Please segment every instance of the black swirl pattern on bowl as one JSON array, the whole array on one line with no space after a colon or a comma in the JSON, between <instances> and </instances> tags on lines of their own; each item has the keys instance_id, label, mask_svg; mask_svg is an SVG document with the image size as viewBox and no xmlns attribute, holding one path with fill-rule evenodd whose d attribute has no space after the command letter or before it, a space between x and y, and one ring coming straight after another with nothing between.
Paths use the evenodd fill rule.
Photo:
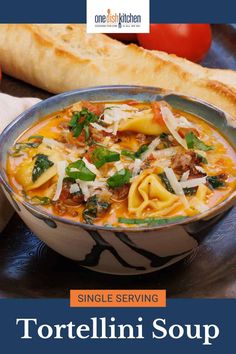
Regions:
<instances>
[{"instance_id":1,"label":"black swirl pattern on bowl","mask_svg":"<svg viewBox=\"0 0 236 354\"><path fill-rule=\"evenodd\" d=\"M48 226L53 229L57 228L57 226L56 222L52 219L48 217L46 217L38 213L37 213L31 209L26 206L28 205L24 205L24 206L29 213L35 217L41 220Z\"/></svg>"},{"instance_id":2,"label":"black swirl pattern on bowl","mask_svg":"<svg viewBox=\"0 0 236 354\"><path fill-rule=\"evenodd\" d=\"M111 244L104 239L98 231L92 230L86 230L87 232L95 242L95 245L93 245L91 251L87 254L83 260L77 262L79 265L89 267L94 267L98 266L100 261L101 255L104 251L109 251L118 262L125 268L129 268L133 269L137 271L144 271L148 269L143 266L138 266L132 265L125 260ZM159 256L151 252L146 250L139 247L130 239L126 233L122 232L114 232L113 235L118 238L124 244L133 252L138 254L142 256L150 261L150 266L157 269L163 267L176 258L183 256L188 256L192 251L192 249L169 256Z\"/></svg>"}]
</instances>

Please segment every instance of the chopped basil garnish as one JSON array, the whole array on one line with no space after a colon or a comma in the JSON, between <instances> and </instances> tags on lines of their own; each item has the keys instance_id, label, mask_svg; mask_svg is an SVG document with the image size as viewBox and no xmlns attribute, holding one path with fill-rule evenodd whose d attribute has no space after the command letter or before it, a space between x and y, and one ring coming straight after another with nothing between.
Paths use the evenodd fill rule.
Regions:
<instances>
[{"instance_id":1,"label":"chopped basil garnish","mask_svg":"<svg viewBox=\"0 0 236 354\"><path fill-rule=\"evenodd\" d=\"M135 160L135 153L131 151L127 150L122 150L121 153L122 156L125 156L131 158L133 160Z\"/></svg>"},{"instance_id":2,"label":"chopped basil garnish","mask_svg":"<svg viewBox=\"0 0 236 354\"><path fill-rule=\"evenodd\" d=\"M121 151L121 155L126 156L134 160L137 158L140 158L142 154L143 153L148 150L148 145L145 144L143 145L135 152L134 152L127 150L123 150Z\"/></svg>"},{"instance_id":3,"label":"chopped basil garnish","mask_svg":"<svg viewBox=\"0 0 236 354\"><path fill-rule=\"evenodd\" d=\"M109 150L103 147L99 147L95 149L92 154L92 161L97 168L98 168L102 167L105 163L117 161L121 160L120 159L120 154L116 152L112 151Z\"/></svg>"},{"instance_id":4,"label":"chopped basil garnish","mask_svg":"<svg viewBox=\"0 0 236 354\"><path fill-rule=\"evenodd\" d=\"M32 173L32 181L34 182L48 169L54 165L54 163L48 159L48 156L43 154L38 154L34 156L33 159L35 159L35 162Z\"/></svg>"},{"instance_id":5,"label":"chopped basil garnish","mask_svg":"<svg viewBox=\"0 0 236 354\"><path fill-rule=\"evenodd\" d=\"M157 218L153 218L135 219L124 218L122 217L118 218L118 222L126 224L130 224L139 225L143 224L150 225L164 225L166 224L175 222L186 219L186 217L182 216L175 216L177 217L163 218L164 219Z\"/></svg>"},{"instance_id":6,"label":"chopped basil garnish","mask_svg":"<svg viewBox=\"0 0 236 354\"><path fill-rule=\"evenodd\" d=\"M169 136L167 133L164 132L160 134L160 139L163 140L167 139Z\"/></svg>"},{"instance_id":7,"label":"chopped basil garnish","mask_svg":"<svg viewBox=\"0 0 236 354\"><path fill-rule=\"evenodd\" d=\"M127 169L123 169L117 172L109 178L107 179L107 183L109 187L114 188L120 187L124 185L125 184L129 183L130 179L132 175L130 171Z\"/></svg>"},{"instance_id":8,"label":"chopped basil garnish","mask_svg":"<svg viewBox=\"0 0 236 354\"><path fill-rule=\"evenodd\" d=\"M87 200L85 208L83 212L83 217L87 224L93 224L93 220L104 212L110 207L110 203L106 202L101 199L96 195L94 195Z\"/></svg>"},{"instance_id":9,"label":"chopped basil garnish","mask_svg":"<svg viewBox=\"0 0 236 354\"><path fill-rule=\"evenodd\" d=\"M135 158L140 158L142 154L143 153L148 150L148 145L145 144L143 145L136 151L134 155L135 155Z\"/></svg>"},{"instance_id":10,"label":"chopped basil garnish","mask_svg":"<svg viewBox=\"0 0 236 354\"><path fill-rule=\"evenodd\" d=\"M77 112L73 112L73 114L71 120L69 124L69 127L72 132L74 137L77 137L82 133L83 129L85 134L85 139L88 140L89 138L89 123L96 122L99 118L97 115L91 112L86 108L83 108L81 111Z\"/></svg>"},{"instance_id":11,"label":"chopped basil garnish","mask_svg":"<svg viewBox=\"0 0 236 354\"><path fill-rule=\"evenodd\" d=\"M88 141L90 136L89 126L87 125L85 125L84 128L85 140Z\"/></svg>"},{"instance_id":12,"label":"chopped basil garnish","mask_svg":"<svg viewBox=\"0 0 236 354\"><path fill-rule=\"evenodd\" d=\"M30 201L31 201L32 204L39 205L48 205L52 203L52 201L49 197L37 196L33 196Z\"/></svg>"},{"instance_id":13,"label":"chopped basil garnish","mask_svg":"<svg viewBox=\"0 0 236 354\"><path fill-rule=\"evenodd\" d=\"M203 141L202 141L192 132L188 132L185 136L186 142L189 149L195 149L205 151L209 151L214 149L214 147L206 145Z\"/></svg>"},{"instance_id":14,"label":"chopped basil garnish","mask_svg":"<svg viewBox=\"0 0 236 354\"><path fill-rule=\"evenodd\" d=\"M206 181L207 179L207 184L210 189L217 189L221 187L224 187L225 185L225 180L227 176L223 174L219 175L213 176L207 176Z\"/></svg>"},{"instance_id":15,"label":"chopped basil garnish","mask_svg":"<svg viewBox=\"0 0 236 354\"><path fill-rule=\"evenodd\" d=\"M78 160L74 162L69 164L66 168L66 173L70 178L83 180L84 181L94 181L96 177L96 175L86 167L85 163L81 160Z\"/></svg>"},{"instance_id":16,"label":"chopped basil garnish","mask_svg":"<svg viewBox=\"0 0 236 354\"><path fill-rule=\"evenodd\" d=\"M170 193L175 194L175 193L170 183L168 178L167 177L165 172L162 173L158 175L161 179L161 180L165 187Z\"/></svg>"}]
</instances>

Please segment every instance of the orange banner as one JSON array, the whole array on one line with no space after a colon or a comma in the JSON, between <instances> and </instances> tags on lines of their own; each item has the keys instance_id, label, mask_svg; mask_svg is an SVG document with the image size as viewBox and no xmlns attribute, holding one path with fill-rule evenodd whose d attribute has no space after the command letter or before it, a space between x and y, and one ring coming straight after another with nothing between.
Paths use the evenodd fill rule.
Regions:
<instances>
[{"instance_id":1,"label":"orange banner","mask_svg":"<svg viewBox=\"0 0 236 354\"><path fill-rule=\"evenodd\" d=\"M70 306L73 307L166 307L166 290L70 290Z\"/></svg>"}]
</instances>

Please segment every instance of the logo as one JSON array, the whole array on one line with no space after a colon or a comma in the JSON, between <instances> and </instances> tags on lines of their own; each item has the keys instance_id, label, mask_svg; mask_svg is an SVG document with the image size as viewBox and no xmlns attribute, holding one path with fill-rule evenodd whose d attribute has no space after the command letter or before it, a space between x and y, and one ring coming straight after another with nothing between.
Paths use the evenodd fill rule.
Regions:
<instances>
[{"instance_id":1,"label":"logo","mask_svg":"<svg viewBox=\"0 0 236 354\"><path fill-rule=\"evenodd\" d=\"M150 18L149 11L149 0L87 0L87 33L148 33L149 31Z\"/></svg>"}]
</instances>

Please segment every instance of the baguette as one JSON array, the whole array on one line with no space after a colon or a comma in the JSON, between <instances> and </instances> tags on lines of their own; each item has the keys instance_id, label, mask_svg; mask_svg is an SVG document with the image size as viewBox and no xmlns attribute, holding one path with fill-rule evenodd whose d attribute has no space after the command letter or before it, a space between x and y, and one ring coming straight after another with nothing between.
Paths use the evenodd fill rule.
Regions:
<instances>
[{"instance_id":1,"label":"baguette","mask_svg":"<svg viewBox=\"0 0 236 354\"><path fill-rule=\"evenodd\" d=\"M0 64L5 73L53 93L58 93L82 87L117 84L129 84L154 86L199 98L219 107L236 119L236 71L208 69L181 58L161 52L146 50L133 44L127 45L101 34L87 34L85 25L73 24L0 24Z\"/></svg>"}]
</instances>

